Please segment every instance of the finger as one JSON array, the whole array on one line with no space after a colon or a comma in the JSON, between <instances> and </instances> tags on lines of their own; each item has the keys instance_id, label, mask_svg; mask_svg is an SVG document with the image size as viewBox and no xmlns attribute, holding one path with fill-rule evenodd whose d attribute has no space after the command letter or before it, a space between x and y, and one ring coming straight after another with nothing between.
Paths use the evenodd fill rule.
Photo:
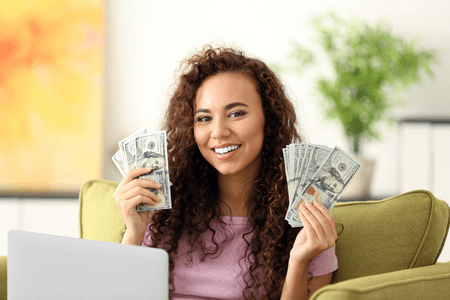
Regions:
<instances>
[{"instance_id":1,"label":"finger","mask_svg":"<svg viewBox=\"0 0 450 300\"><path fill-rule=\"evenodd\" d=\"M162 184L157 183L154 181L150 179L135 179L128 183L124 188L124 192L128 191L137 187L147 188L158 189L162 187Z\"/></svg>"},{"instance_id":2,"label":"finger","mask_svg":"<svg viewBox=\"0 0 450 300\"><path fill-rule=\"evenodd\" d=\"M316 239L318 238L317 234L310 221L308 215L311 215L308 211L305 205L300 205L299 211L299 215L300 219L303 224L304 228L302 229L307 231L306 232L308 239Z\"/></svg>"},{"instance_id":3,"label":"finger","mask_svg":"<svg viewBox=\"0 0 450 300\"><path fill-rule=\"evenodd\" d=\"M147 197L142 195L138 195L129 200L129 205L132 205L130 206L135 207L140 204L148 204L152 206L156 205L159 201L157 201L153 198Z\"/></svg>"},{"instance_id":4,"label":"finger","mask_svg":"<svg viewBox=\"0 0 450 300\"><path fill-rule=\"evenodd\" d=\"M121 191L124 186L131 182L136 178L144 174L151 172L152 168L139 168L130 171L126 174L117 187L115 191L114 196L120 191Z\"/></svg>"},{"instance_id":5,"label":"finger","mask_svg":"<svg viewBox=\"0 0 450 300\"><path fill-rule=\"evenodd\" d=\"M124 198L132 200L131 199L136 197L137 196L141 196L146 197L153 200L153 201L157 202L161 201L161 199L151 191L149 189L141 187L142 186L136 186L136 187L130 190L124 194Z\"/></svg>"},{"instance_id":6,"label":"finger","mask_svg":"<svg viewBox=\"0 0 450 300\"><path fill-rule=\"evenodd\" d=\"M322 204L318 202L314 202L314 206L318 209L327 220L328 222L328 224L327 229L331 231L332 235L333 238L337 239L337 235L335 221L333 216L329 210Z\"/></svg>"},{"instance_id":7,"label":"finger","mask_svg":"<svg viewBox=\"0 0 450 300\"><path fill-rule=\"evenodd\" d=\"M332 222L330 221L330 217L332 221L333 218L330 212L329 212L324 206L322 210L316 207L320 204L316 204L314 205L310 205L313 207L312 210L317 219L319 219L322 225L326 240L329 245L334 244L334 243L337 239L336 226L335 228L334 221Z\"/></svg>"},{"instance_id":8,"label":"finger","mask_svg":"<svg viewBox=\"0 0 450 300\"><path fill-rule=\"evenodd\" d=\"M308 207L310 211L320 223L324 233L325 237L331 239L335 240L336 233L336 229L334 225L331 224L330 219L329 221L330 215L332 219L332 217L331 213L324 207L321 209L318 208L319 204L320 203L318 203L314 205L309 203Z\"/></svg>"},{"instance_id":9,"label":"finger","mask_svg":"<svg viewBox=\"0 0 450 300\"><path fill-rule=\"evenodd\" d=\"M322 224L323 221L324 223L324 218L320 216L320 214L309 201L306 201L305 205L304 206L303 213L304 215L308 220L315 232L317 237L320 239L322 239L326 238L326 234Z\"/></svg>"},{"instance_id":10,"label":"finger","mask_svg":"<svg viewBox=\"0 0 450 300\"><path fill-rule=\"evenodd\" d=\"M306 215L302 212L298 212L301 220L303 224L303 228L302 231L305 231L305 235L306 241L307 241L313 245L318 246L319 242L320 241L316 231Z\"/></svg>"},{"instance_id":11,"label":"finger","mask_svg":"<svg viewBox=\"0 0 450 300\"><path fill-rule=\"evenodd\" d=\"M152 170L152 168L150 167L146 168L139 168L132 170L129 171L125 177L130 181L140 176L151 172Z\"/></svg>"}]
</instances>

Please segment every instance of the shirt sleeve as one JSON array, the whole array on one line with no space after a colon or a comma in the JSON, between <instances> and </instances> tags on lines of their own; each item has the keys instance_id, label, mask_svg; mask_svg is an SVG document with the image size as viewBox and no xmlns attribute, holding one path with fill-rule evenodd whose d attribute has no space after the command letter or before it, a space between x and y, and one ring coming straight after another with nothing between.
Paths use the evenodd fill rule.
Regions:
<instances>
[{"instance_id":1,"label":"shirt sleeve","mask_svg":"<svg viewBox=\"0 0 450 300\"><path fill-rule=\"evenodd\" d=\"M338 269L338 261L335 252L335 246L334 246L324 251L311 260L310 265L309 263L308 277L315 277L320 276L331 273Z\"/></svg>"}]
</instances>

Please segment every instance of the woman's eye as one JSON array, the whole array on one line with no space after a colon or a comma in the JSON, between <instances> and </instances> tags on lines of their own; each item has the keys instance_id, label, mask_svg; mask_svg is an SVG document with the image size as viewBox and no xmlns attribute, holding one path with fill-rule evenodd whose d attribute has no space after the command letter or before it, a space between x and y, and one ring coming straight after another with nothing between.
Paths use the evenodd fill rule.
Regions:
<instances>
[{"instance_id":1,"label":"woman's eye","mask_svg":"<svg viewBox=\"0 0 450 300\"><path fill-rule=\"evenodd\" d=\"M229 117L234 118L245 115L246 113L242 111L236 111L238 112L234 112L230 113Z\"/></svg>"},{"instance_id":2,"label":"woman's eye","mask_svg":"<svg viewBox=\"0 0 450 300\"><path fill-rule=\"evenodd\" d=\"M212 120L212 118L208 116L201 116L197 118L197 121L200 122L206 122Z\"/></svg>"}]
</instances>

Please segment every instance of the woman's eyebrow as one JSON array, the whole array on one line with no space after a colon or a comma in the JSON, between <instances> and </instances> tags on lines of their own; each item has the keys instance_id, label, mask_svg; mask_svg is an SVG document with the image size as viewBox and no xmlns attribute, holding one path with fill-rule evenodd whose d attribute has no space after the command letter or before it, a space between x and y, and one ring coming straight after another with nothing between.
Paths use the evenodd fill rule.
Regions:
<instances>
[{"instance_id":1,"label":"woman's eyebrow","mask_svg":"<svg viewBox=\"0 0 450 300\"><path fill-rule=\"evenodd\" d=\"M249 106L244 103L240 102L235 102L228 104L225 107L224 105L224 110L229 110L235 107L242 106L247 107ZM198 113L211 113L211 111L210 109L200 108L195 111L194 115Z\"/></svg>"},{"instance_id":2,"label":"woman's eyebrow","mask_svg":"<svg viewBox=\"0 0 450 300\"><path fill-rule=\"evenodd\" d=\"M201 108L197 110L196 110L194 114L194 115L198 113L211 113L211 110L202 108Z\"/></svg>"},{"instance_id":3,"label":"woman's eyebrow","mask_svg":"<svg viewBox=\"0 0 450 300\"><path fill-rule=\"evenodd\" d=\"M224 108L224 110L228 110L238 106L243 106L247 107L249 106L244 103L240 102L232 102L234 103L227 104Z\"/></svg>"}]
</instances>

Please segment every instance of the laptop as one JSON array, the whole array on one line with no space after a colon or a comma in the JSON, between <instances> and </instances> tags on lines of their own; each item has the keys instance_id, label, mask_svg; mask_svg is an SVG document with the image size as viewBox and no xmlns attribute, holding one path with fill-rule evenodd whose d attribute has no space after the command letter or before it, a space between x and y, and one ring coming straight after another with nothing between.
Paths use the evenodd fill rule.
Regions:
<instances>
[{"instance_id":1,"label":"laptop","mask_svg":"<svg viewBox=\"0 0 450 300\"><path fill-rule=\"evenodd\" d=\"M168 255L166 251L159 249L74 238L15 230L11 230L8 234L7 281L7 300L36 299L138 299L144 299L167 300L169 294L168 263Z\"/></svg>"}]
</instances>

